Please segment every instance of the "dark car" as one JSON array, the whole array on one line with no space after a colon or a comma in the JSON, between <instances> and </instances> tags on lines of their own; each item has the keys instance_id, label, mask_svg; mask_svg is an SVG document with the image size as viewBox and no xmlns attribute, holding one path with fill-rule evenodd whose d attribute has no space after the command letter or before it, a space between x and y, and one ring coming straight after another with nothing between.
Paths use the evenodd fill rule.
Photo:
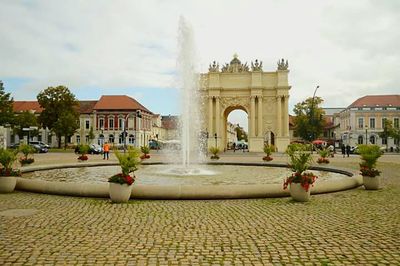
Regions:
<instances>
[{"instance_id":1,"label":"dark car","mask_svg":"<svg viewBox=\"0 0 400 266\"><path fill-rule=\"evenodd\" d=\"M89 147L89 153L92 154L102 154L103 152L103 150L101 146L97 144L90 144Z\"/></svg>"},{"instance_id":2,"label":"dark car","mask_svg":"<svg viewBox=\"0 0 400 266\"><path fill-rule=\"evenodd\" d=\"M30 144L30 146L32 146L35 150L35 152L40 153L46 153L48 152L48 148L46 148L46 147L39 144Z\"/></svg>"}]
</instances>

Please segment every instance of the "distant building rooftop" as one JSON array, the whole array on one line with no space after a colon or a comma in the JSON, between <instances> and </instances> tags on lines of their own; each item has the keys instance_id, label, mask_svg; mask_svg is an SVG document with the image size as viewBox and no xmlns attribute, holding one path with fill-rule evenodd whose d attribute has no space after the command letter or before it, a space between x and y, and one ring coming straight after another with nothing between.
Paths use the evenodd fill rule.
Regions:
<instances>
[{"instance_id":1,"label":"distant building rooftop","mask_svg":"<svg viewBox=\"0 0 400 266\"><path fill-rule=\"evenodd\" d=\"M350 108L357 107L355 108L368 107L379 107L379 106L383 107L387 107L391 106L396 107L400 107L400 95L369 95L362 97L353 102L349 107Z\"/></svg>"}]
</instances>

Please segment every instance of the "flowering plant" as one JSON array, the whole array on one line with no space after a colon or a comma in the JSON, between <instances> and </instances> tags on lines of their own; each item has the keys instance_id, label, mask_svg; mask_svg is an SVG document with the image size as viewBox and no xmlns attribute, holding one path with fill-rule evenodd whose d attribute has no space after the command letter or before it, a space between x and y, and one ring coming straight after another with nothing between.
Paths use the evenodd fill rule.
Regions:
<instances>
[{"instance_id":1,"label":"flowering plant","mask_svg":"<svg viewBox=\"0 0 400 266\"><path fill-rule=\"evenodd\" d=\"M283 187L285 189L287 189L288 185L292 183L300 183L303 188L308 192L310 185L314 185L313 184L317 178L314 174L310 172L306 172L310 165L312 161L312 159L309 145L299 144L290 144L286 152L289 156L290 160L289 166L293 172L291 176L287 177L284 182Z\"/></svg>"},{"instance_id":2,"label":"flowering plant","mask_svg":"<svg viewBox=\"0 0 400 266\"><path fill-rule=\"evenodd\" d=\"M90 149L91 148L87 145L79 145L78 148L78 152L80 155L78 158L79 161L84 161L88 160L88 156L85 154L89 154L88 153Z\"/></svg>"},{"instance_id":3,"label":"flowering plant","mask_svg":"<svg viewBox=\"0 0 400 266\"><path fill-rule=\"evenodd\" d=\"M150 150L149 146L148 146L144 145L146 146L141 146L141 150L143 154L140 158L143 160L144 159L149 159L150 157L149 152L150 154Z\"/></svg>"},{"instance_id":4,"label":"flowering plant","mask_svg":"<svg viewBox=\"0 0 400 266\"><path fill-rule=\"evenodd\" d=\"M78 160L83 161L84 161L88 160L88 156L86 155L82 155L78 157Z\"/></svg>"},{"instance_id":5,"label":"flowering plant","mask_svg":"<svg viewBox=\"0 0 400 266\"><path fill-rule=\"evenodd\" d=\"M19 160L19 161L21 165L22 166L33 163L34 162L34 158L29 158L27 157L35 152L35 150L32 146L25 144L22 145L19 148L19 150L22 154L23 152L24 157L21 157Z\"/></svg>"},{"instance_id":6,"label":"flowering plant","mask_svg":"<svg viewBox=\"0 0 400 266\"><path fill-rule=\"evenodd\" d=\"M121 169L121 173L117 174L113 176L108 179L108 182L122 184L132 185L135 181L135 177L133 173L138 169L137 167L140 163L139 154L140 156L140 150L136 148L130 147L129 147L127 152L126 154L122 153L122 154L116 150L115 149L115 154L119 162ZM130 175L132 172L133 176Z\"/></svg>"},{"instance_id":7,"label":"flowering plant","mask_svg":"<svg viewBox=\"0 0 400 266\"><path fill-rule=\"evenodd\" d=\"M361 175L370 177L374 177L379 176L380 172L376 168L375 169L378 158L381 156L381 152L379 146L375 145L359 145L358 148L361 158L362 162L360 164L360 169Z\"/></svg>"},{"instance_id":8,"label":"flowering plant","mask_svg":"<svg viewBox=\"0 0 400 266\"><path fill-rule=\"evenodd\" d=\"M329 150L325 148L318 150L318 152L320 156L320 158L318 158L317 163L320 164L324 163L328 164L329 163L329 159L325 158L330 154L330 150Z\"/></svg>"},{"instance_id":9,"label":"flowering plant","mask_svg":"<svg viewBox=\"0 0 400 266\"><path fill-rule=\"evenodd\" d=\"M0 166L1 164L0 172L0 176L19 176L21 175L20 171L12 168L13 163L17 160L17 156L18 150L11 151L9 150L4 149L0 149Z\"/></svg>"},{"instance_id":10,"label":"flowering plant","mask_svg":"<svg viewBox=\"0 0 400 266\"><path fill-rule=\"evenodd\" d=\"M211 152L209 153L212 153L211 159L219 159L220 157L219 158L218 154L220 151L218 147L210 147L209 151Z\"/></svg>"},{"instance_id":11,"label":"flowering plant","mask_svg":"<svg viewBox=\"0 0 400 266\"><path fill-rule=\"evenodd\" d=\"M286 179L284 182L284 189L287 189L288 185L292 183L300 183L303 188L304 188L307 193L311 184L312 186L313 184L316 180L318 177L312 173L310 172L305 172L301 174L302 173L294 172L296 173L292 173L292 175L286 178Z\"/></svg>"}]
</instances>

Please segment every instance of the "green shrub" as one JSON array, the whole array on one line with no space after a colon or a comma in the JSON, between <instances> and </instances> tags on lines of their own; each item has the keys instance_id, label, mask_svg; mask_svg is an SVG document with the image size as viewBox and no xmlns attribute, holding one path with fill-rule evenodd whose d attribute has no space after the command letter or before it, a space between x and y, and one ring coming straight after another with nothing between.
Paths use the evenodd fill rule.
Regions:
<instances>
[{"instance_id":1,"label":"green shrub","mask_svg":"<svg viewBox=\"0 0 400 266\"><path fill-rule=\"evenodd\" d=\"M375 145L367 145L363 144L365 145L359 145L358 148L359 153L361 158L360 169L362 175L365 176L374 177L379 175L380 173L381 172L376 169L375 169L378 158L382 155L379 146Z\"/></svg>"},{"instance_id":2,"label":"green shrub","mask_svg":"<svg viewBox=\"0 0 400 266\"><path fill-rule=\"evenodd\" d=\"M90 150L90 149L89 145L82 144L78 146L79 154L83 155L81 156L88 154Z\"/></svg>"},{"instance_id":3,"label":"green shrub","mask_svg":"<svg viewBox=\"0 0 400 266\"><path fill-rule=\"evenodd\" d=\"M140 153L139 149L135 148L129 147L127 151L127 153L121 153L117 150L114 151L115 154L119 162L121 169L123 175L126 176L132 173L138 169L139 168L137 168L140 163Z\"/></svg>"},{"instance_id":4,"label":"green shrub","mask_svg":"<svg viewBox=\"0 0 400 266\"><path fill-rule=\"evenodd\" d=\"M321 148L323 149L318 150L318 154L319 154L321 158L325 158L329 156L330 152L330 150L325 148Z\"/></svg>"},{"instance_id":5,"label":"green shrub","mask_svg":"<svg viewBox=\"0 0 400 266\"><path fill-rule=\"evenodd\" d=\"M270 145L266 144L263 149L264 153L269 157L272 153L273 151L274 153L275 149L274 145Z\"/></svg>"},{"instance_id":6,"label":"green shrub","mask_svg":"<svg viewBox=\"0 0 400 266\"><path fill-rule=\"evenodd\" d=\"M17 159L18 150L12 150L0 149L0 164L2 168L0 170L0 176L16 176L21 175L19 171L13 169L13 164Z\"/></svg>"},{"instance_id":7,"label":"green shrub","mask_svg":"<svg viewBox=\"0 0 400 266\"><path fill-rule=\"evenodd\" d=\"M287 149L286 152L288 154L289 158L289 165L292 171L296 173L301 174L308 169L312 162L312 158L311 154L310 145L304 144L299 144L295 143L297 144L290 144Z\"/></svg>"},{"instance_id":8,"label":"green shrub","mask_svg":"<svg viewBox=\"0 0 400 266\"><path fill-rule=\"evenodd\" d=\"M141 146L141 152L145 155L149 154L150 152L150 147L145 145L143 146Z\"/></svg>"},{"instance_id":9,"label":"green shrub","mask_svg":"<svg viewBox=\"0 0 400 266\"><path fill-rule=\"evenodd\" d=\"M19 148L19 150L25 157L25 159L28 159L28 156L35 153L35 149L31 146L26 144L22 144Z\"/></svg>"}]
</instances>

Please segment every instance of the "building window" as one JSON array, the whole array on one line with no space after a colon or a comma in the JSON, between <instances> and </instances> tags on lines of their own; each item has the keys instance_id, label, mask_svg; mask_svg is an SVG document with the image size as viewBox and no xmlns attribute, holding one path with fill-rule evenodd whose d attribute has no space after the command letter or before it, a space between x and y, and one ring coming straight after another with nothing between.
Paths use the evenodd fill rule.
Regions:
<instances>
[{"instance_id":1,"label":"building window","mask_svg":"<svg viewBox=\"0 0 400 266\"><path fill-rule=\"evenodd\" d=\"M104 120L105 119L101 118L99 120L99 127L100 129L104 129Z\"/></svg>"},{"instance_id":2,"label":"building window","mask_svg":"<svg viewBox=\"0 0 400 266\"><path fill-rule=\"evenodd\" d=\"M381 126L382 130L385 126L385 122L387 118L382 118L382 122Z\"/></svg>"},{"instance_id":3,"label":"building window","mask_svg":"<svg viewBox=\"0 0 400 266\"><path fill-rule=\"evenodd\" d=\"M358 144L363 144L363 138L365 137L361 136L358 136Z\"/></svg>"},{"instance_id":4,"label":"building window","mask_svg":"<svg viewBox=\"0 0 400 266\"><path fill-rule=\"evenodd\" d=\"M102 134L99 135L98 144L102 146L104 143L104 135Z\"/></svg>"},{"instance_id":5,"label":"building window","mask_svg":"<svg viewBox=\"0 0 400 266\"><path fill-rule=\"evenodd\" d=\"M109 128L112 129L114 128L114 120L115 119L111 118L109 120Z\"/></svg>"},{"instance_id":6,"label":"building window","mask_svg":"<svg viewBox=\"0 0 400 266\"><path fill-rule=\"evenodd\" d=\"M85 138L86 143L89 143L89 135L86 135Z\"/></svg>"},{"instance_id":7,"label":"building window","mask_svg":"<svg viewBox=\"0 0 400 266\"><path fill-rule=\"evenodd\" d=\"M42 140L42 135L40 133L38 136L38 141L41 142Z\"/></svg>"},{"instance_id":8,"label":"building window","mask_svg":"<svg viewBox=\"0 0 400 266\"><path fill-rule=\"evenodd\" d=\"M387 143L387 138L382 138L382 145L386 145Z\"/></svg>"},{"instance_id":9,"label":"building window","mask_svg":"<svg viewBox=\"0 0 400 266\"><path fill-rule=\"evenodd\" d=\"M358 128L360 129L364 128L364 119L362 118L358 118Z\"/></svg>"},{"instance_id":10,"label":"building window","mask_svg":"<svg viewBox=\"0 0 400 266\"><path fill-rule=\"evenodd\" d=\"M123 134L122 132L119 136L119 144L123 144L124 143L124 139Z\"/></svg>"},{"instance_id":11,"label":"building window","mask_svg":"<svg viewBox=\"0 0 400 266\"><path fill-rule=\"evenodd\" d=\"M375 144L375 136L370 136L370 140L369 138L370 144Z\"/></svg>"},{"instance_id":12,"label":"building window","mask_svg":"<svg viewBox=\"0 0 400 266\"><path fill-rule=\"evenodd\" d=\"M76 139L77 144L80 144L80 136L78 135L77 134Z\"/></svg>"},{"instance_id":13,"label":"building window","mask_svg":"<svg viewBox=\"0 0 400 266\"><path fill-rule=\"evenodd\" d=\"M363 110L363 108L361 107L359 107L358 110Z\"/></svg>"},{"instance_id":14,"label":"building window","mask_svg":"<svg viewBox=\"0 0 400 266\"><path fill-rule=\"evenodd\" d=\"M114 143L114 135L110 134L112 135L109 135L109 141L110 143Z\"/></svg>"},{"instance_id":15,"label":"building window","mask_svg":"<svg viewBox=\"0 0 400 266\"><path fill-rule=\"evenodd\" d=\"M370 119L369 123L370 121L369 126L371 129L375 129L375 118L370 118Z\"/></svg>"},{"instance_id":16,"label":"building window","mask_svg":"<svg viewBox=\"0 0 400 266\"><path fill-rule=\"evenodd\" d=\"M123 119L121 118L119 118L119 129L123 129Z\"/></svg>"},{"instance_id":17,"label":"building window","mask_svg":"<svg viewBox=\"0 0 400 266\"><path fill-rule=\"evenodd\" d=\"M134 135L130 134L129 137L128 142L129 140L129 144L134 144L135 139Z\"/></svg>"},{"instance_id":18,"label":"building window","mask_svg":"<svg viewBox=\"0 0 400 266\"><path fill-rule=\"evenodd\" d=\"M87 120L85 122L85 128L88 129L90 128L90 122L91 121Z\"/></svg>"},{"instance_id":19,"label":"building window","mask_svg":"<svg viewBox=\"0 0 400 266\"><path fill-rule=\"evenodd\" d=\"M393 122L394 121L393 125L394 127L395 128L399 128L399 118L394 118Z\"/></svg>"}]
</instances>

